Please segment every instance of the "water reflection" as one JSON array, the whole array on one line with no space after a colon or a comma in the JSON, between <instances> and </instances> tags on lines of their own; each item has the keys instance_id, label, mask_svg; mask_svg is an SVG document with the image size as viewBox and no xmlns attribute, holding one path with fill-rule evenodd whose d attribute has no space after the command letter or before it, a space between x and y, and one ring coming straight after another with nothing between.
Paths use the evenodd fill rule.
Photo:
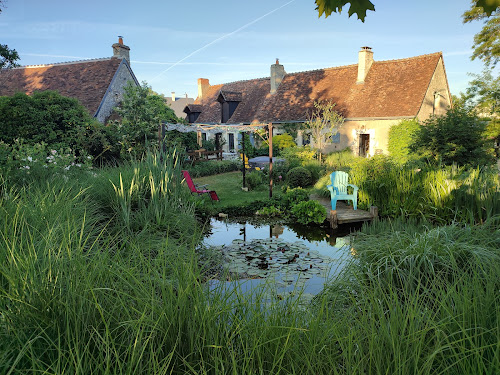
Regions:
<instances>
[{"instance_id":1,"label":"water reflection","mask_svg":"<svg viewBox=\"0 0 500 375\"><path fill-rule=\"evenodd\" d=\"M334 231L327 227L311 227L294 224L286 224L277 221L270 223L222 220L212 219L204 243L209 246L231 246L234 240L241 240L248 242L253 240L270 238L277 239L290 243L302 243L309 249L329 258L330 269L320 276L314 276L305 283L305 292L315 294L321 291L326 280L338 274L343 267L347 258L352 257L349 244L349 234L358 227L349 227ZM259 284L266 281L262 279L254 279L251 283L247 283L248 280L239 280L238 284L246 283L248 285ZM294 286L286 286L285 291L293 290ZM221 283L216 280L216 284Z\"/></svg>"}]
</instances>

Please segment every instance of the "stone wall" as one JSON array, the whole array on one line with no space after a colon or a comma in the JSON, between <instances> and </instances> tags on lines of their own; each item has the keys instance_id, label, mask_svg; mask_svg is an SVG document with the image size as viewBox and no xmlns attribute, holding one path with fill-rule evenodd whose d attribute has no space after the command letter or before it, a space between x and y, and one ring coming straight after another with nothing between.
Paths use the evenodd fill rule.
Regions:
<instances>
[{"instance_id":1,"label":"stone wall","mask_svg":"<svg viewBox=\"0 0 500 375\"><path fill-rule=\"evenodd\" d=\"M441 58L434 73L424 98L422 106L417 116L418 120L422 122L429 118L432 114L439 116L444 115L451 106L451 100L449 91L447 81L443 59Z\"/></svg>"},{"instance_id":2,"label":"stone wall","mask_svg":"<svg viewBox=\"0 0 500 375\"><path fill-rule=\"evenodd\" d=\"M113 109L122 101L124 92L124 88L130 80L133 84L137 85L137 83L125 62L122 62L119 67L117 72L114 77L105 95L104 101L101 105L98 111L95 116L98 121L104 123L108 117L112 114Z\"/></svg>"}]
</instances>

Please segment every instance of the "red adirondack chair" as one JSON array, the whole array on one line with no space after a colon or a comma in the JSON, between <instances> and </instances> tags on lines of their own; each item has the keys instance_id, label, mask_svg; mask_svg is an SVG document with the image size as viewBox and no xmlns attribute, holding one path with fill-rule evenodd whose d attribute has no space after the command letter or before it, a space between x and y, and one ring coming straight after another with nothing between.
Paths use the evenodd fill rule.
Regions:
<instances>
[{"instance_id":1,"label":"red adirondack chair","mask_svg":"<svg viewBox=\"0 0 500 375\"><path fill-rule=\"evenodd\" d=\"M217 194L214 190L209 190L205 188L209 185L200 185L198 186L194 184L192 180L188 171L184 170L182 170L183 175L186 182L192 194L196 193L199 195L206 193L209 194L211 199L215 201L219 201L219 198Z\"/></svg>"}]
</instances>

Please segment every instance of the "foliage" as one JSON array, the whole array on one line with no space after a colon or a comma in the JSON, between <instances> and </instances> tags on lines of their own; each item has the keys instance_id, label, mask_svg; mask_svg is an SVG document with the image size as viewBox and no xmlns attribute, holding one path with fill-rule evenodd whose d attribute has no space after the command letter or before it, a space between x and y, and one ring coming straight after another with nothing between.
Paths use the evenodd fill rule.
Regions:
<instances>
[{"instance_id":1,"label":"foliage","mask_svg":"<svg viewBox=\"0 0 500 375\"><path fill-rule=\"evenodd\" d=\"M480 74L469 74L474 78L469 83L464 99L466 103L474 107L482 115L488 116L500 114L500 77L494 77L491 70L485 70Z\"/></svg>"},{"instance_id":2,"label":"foliage","mask_svg":"<svg viewBox=\"0 0 500 375\"><path fill-rule=\"evenodd\" d=\"M257 215L261 216L270 217L278 217L282 215L283 214L281 210L273 205L271 206L267 206L257 211Z\"/></svg>"},{"instance_id":3,"label":"foliage","mask_svg":"<svg viewBox=\"0 0 500 375\"><path fill-rule=\"evenodd\" d=\"M359 187L358 194L358 208L367 210L372 205L377 206L382 216L397 217L401 215L408 217L422 217L442 223L448 223L452 221L460 221L470 223L481 223L490 218L500 214L500 182L497 169L493 167L479 167L472 169L466 167L423 165L420 169L410 165L401 166L395 163L388 157L383 155L378 155L371 158L358 158L350 165L349 182ZM326 189L326 185L330 183L329 175L325 175L315 186L321 189L323 196L329 197L329 193Z\"/></svg>"},{"instance_id":4,"label":"foliage","mask_svg":"<svg viewBox=\"0 0 500 375\"><path fill-rule=\"evenodd\" d=\"M325 145L325 140L336 134L338 130L338 128L342 126L344 122L344 117L334 110L335 104L330 101L320 102L322 101L314 101L314 108L308 117L308 119L304 124L304 129L310 132L313 139L315 147L318 152L320 162L321 160L321 152Z\"/></svg>"},{"instance_id":5,"label":"foliage","mask_svg":"<svg viewBox=\"0 0 500 375\"><path fill-rule=\"evenodd\" d=\"M289 186L293 188L300 187L308 187L311 183L311 174L306 168L302 167L294 167L287 173L286 180Z\"/></svg>"},{"instance_id":6,"label":"foliage","mask_svg":"<svg viewBox=\"0 0 500 375\"><path fill-rule=\"evenodd\" d=\"M473 60L478 58L484 62L487 67L494 67L498 62L500 58L500 45L499 41L500 27L500 14L498 11L492 12L486 12L487 8L485 3L484 8L477 6L473 3L472 8L463 14L463 22L466 23L472 22L478 20L485 20L482 30L474 36L474 42L473 46L474 50L471 59ZM493 5L495 10L497 9L498 3Z\"/></svg>"},{"instance_id":7,"label":"foliage","mask_svg":"<svg viewBox=\"0 0 500 375\"><path fill-rule=\"evenodd\" d=\"M199 148L197 141L197 136L195 132L185 132L185 133L174 130L166 132L164 141L166 149L171 149L184 150L186 151L191 150L195 150Z\"/></svg>"},{"instance_id":8,"label":"foliage","mask_svg":"<svg viewBox=\"0 0 500 375\"><path fill-rule=\"evenodd\" d=\"M309 184L314 184L321 177L325 171L325 167L323 164L316 160L310 160L312 161L302 163L304 164L301 165L310 172L311 176L311 183Z\"/></svg>"},{"instance_id":9,"label":"foliage","mask_svg":"<svg viewBox=\"0 0 500 375\"><path fill-rule=\"evenodd\" d=\"M358 19L364 22L366 15L367 10L375 11L374 5L371 1L367 0L315 0L316 5L316 9L320 18L324 14L326 18L330 16L332 12L337 12L340 14L343 8L346 4L350 4L348 12L349 17L356 13Z\"/></svg>"},{"instance_id":10,"label":"foliage","mask_svg":"<svg viewBox=\"0 0 500 375\"><path fill-rule=\"evenodd\" d=\"M308 201L309 199L309 193L305 190L304 189L299 187L290 189L292 188L287 187L285 191L285 193L282 198L282 201L287 209L291 209L292 208L296 205L302 202Z\"/></svg>"},{"instance_id":11,"label":"foliage","mask_svg":"<svg viewBox=\"0 0 500 375\"><path fill-rule=\"evenodd\" d=\"M278 148L280 150L287 148L296 146L296 144L292 136L288 134L282 134L274 136L273 137L273 150L274 152L274 147Z\"/></svg>"},{"instance_id":12,"label":"foliage","mask_svg":"<svg viewBox=\"0 0 500 375\"><path fill-rule=\"evenodd\" d=\"M305 163L314 160L315 154L316 152L308 146L301 146L297 147L294 147L283 149L279 157L285 158L287 162L291 168L301 166Z\"/></svg>"},{"instance_id":13,"label":"foliage","mask_svg":"<svg viewBox=\"0 0 500 375\"><path fill-rule=\"evenodd\" d=\"M399 164L403 164L416 157L410 152L409 147L413 143L415 135L420 126L417 119L412 120L403 120L398 124L391 126L389 131L388 150L393 160Z\"/></svg>"},{"instance_id":14,"label":"foliage","mask_svg":"<svg viewBox=\"0 0 500 375\"><path fill-rule=\"evenodd\" d=\"M287 134L291 135L294 140L297 138L298 134L298 130L300 130L301 124L296 122L294 123L286 123L280 124L280 128L282 128Z\"/></svg>"},{"instance_id":15,"label":"foliage","mask_svg":"<svg viewBox=\"0 0 500 375\"><path fill-rule=\"evenodd\" d=\"M245 134L244 138L245 142L244 143L245 155L246 155L248 159L250 159L256 156L256 149L252 144L252 143L248 134ZM243 136L239 141L240 151L242 151L243 145Z\"/></svg>"},{"instance_id":16,"label":"foliage","mask_svg":"<svg viewBox=\"0 0 500 375\"><path fill-rule=\"evenodd\" d=\"M480 120L475 113L465 108L456 107L451 109L443 116L429 118L415 134L415 140L409 149L413 152L418 152L425 158L433 162L441 162L446 165L450 165L454 163L461 165L483 165L493 163L492 148L486 146L483 134L485 130L486 125L485 121Z\"/></svg>"},{"instance_id":17,"label":"foliage","mask_svg":"<svg viewBox=\"0 0 500 375\"><path fill-rule=\"evenodd\" d=\"M18 93L10 97L0 97L0 139L11 145L15 139L20 138L31 144L44 142L50 147L57 148L76 147L77 133L89 126L98 126L92 124L96 121L91 118L86 109L75 99L65 97L54 91L34 92L31 96L22 93Z\"/></svg>"},{"instance_id":18,"label":"foliage","mask_svg":"<svg viewBox=\"0 0 500 375\"><path fill-rule=\"evenodd\" d=\"M234 160L236 161L228 160L216 161L212 161L200 162L193 165L188 165L184 167L189 171L192 178L215 175L228 172L240 170L242 167L240 161Z\"/></svg>"},{"instance_id":19,"label":"foliage","mask_svg":"<svg viewBox=\"0 0 500 375\"><path fill-rule=\"evenodd\" d=\"M165 102L163 98L153 92L146 82L143 82L142 86L137 86L129 82L125 88L125 92L120 107L115 109L117 113L121 116L120 127L120 131L122 138L122 156L129 155L135 156L139 158L145 153L148 146L158 146L158 126L163 121L174 123L180 122L174 112Z\"/></svg>"},{"instance_id":20,"label":"foliage","mask_svg":"<svg viewBox=\"0 0 500 375\"><path fill-rule=\"evenodd\" d=\"M310 200L308 201L302 202L292 207L291 211L292 215L296 218L299 223L306 225L313 223L321 224L325 221L326 217L326 209L318 202L314 200Z\"/></svg>"},{"instance_id":21,"label":"foliage","mask_svg":"<svg viewBox=\"0 0 500 375\"><path fill-rule=\"evenodd\" d=\"M347 147L349 148L343 149L345 150L333 152L328 155L325 160L325 164L329 169L334 170L340 170L348 172L350 168L350 164L354 162L359 156L354 155L351 148Z\"/></svg>"},{"instance_id":22,"label":"foliage","mask_svg":"<svg viewBox=\"0 0 500 375\"><path fill-rule=\"evenodd\" d=\"M246 183L249 190L253 190L260 186L264 183L264 174L258 171L252 171L246 175Z\"/></svg>"}]
</instances>

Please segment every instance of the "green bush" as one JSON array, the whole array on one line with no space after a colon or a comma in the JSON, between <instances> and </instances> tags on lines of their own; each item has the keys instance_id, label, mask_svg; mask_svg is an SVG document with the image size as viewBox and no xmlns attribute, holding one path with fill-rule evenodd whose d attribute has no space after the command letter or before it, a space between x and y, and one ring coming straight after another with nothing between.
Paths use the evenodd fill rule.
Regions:
<instances>
[{"instance_id":1,"label":"green bush","mask_svg":"<svg viewBox=\"0 0 500 375\"><path fill-rule=\"evenodd\" d=\"M288 134L281 134L279 135L273 136L272 140L273 142L273 152L275 147L281 150L285 148L295 147L297 145L296 144L292 136Z\"/></svg>"},{"instance_id":2,"label":"green bush","mask_svg":"<svg viewBox=\"0 0 500 375\"><path fill-rule=\"evenodd\" d=\"M280 157L285 158L289 164L291 169L295 167L300 166L305 162L311 161L315 159L316 151L312 149L308 146L301 147L292 147L283 149L280 154Z\"/></svg>"},{"instance_id":3,"label":"green bush","mask_svg":"<svg viewBox=\"0 0 500 375\"><path fill-rule=\"evenodd\" d=\"M292 215L296 218L298 222L302 224L307 225L311 223L315 223L320 224L324 222L326 218L326 209L318 202L314 200L302 202L294 206L291 210Z\"/></svg>"},{"instance_id":4,"label":"green bush","mask_svg":"<svg viewBox=\"0 0 500 375\"><path fill-rule=\"evenodd\" d=\"M21 139L26 143L30 145L45 143L51 149L71 148L77 154L82 150L94 156L102 155L105 151L110 151L117 142L116 135L107 131L105 126L99 123L89 115L88 111L75 99L62 96L56 91L34 92L30 97L22 92L9 97L0 97L0 137L6 144L13 144L16 139Z\"/></svg>"},{"instance_id":5,"label":"green bush","mask_svg":"<svg viewBox=\"0 0 500 375\"><path fill-rule=\"evenodd\" d=\"M264 174L258 171L254 171L249 173L246 176L246 183L249 190L253 190L264 183Z\"/></svg>"},{"instance_id":6,"label":"green bush","mask_svg":"<svg viewBox=\"0 0 500 375\"><path fill-rule=\"evenodd\" d=\"M306 168L302 167L295 167L290 170L287 174L286 179L287 183L292 187L308 187L311 183L311 174Z\"/></svg>"},{"instance_id":7,"label":"green bush","mask_svg":"<svg viewBox=\"0 0 500 375\"><path fill-rule=\"evenodd\" d=\"M414 119L412 120L403 120L398 124L391 126L389 133L388 148L390 155L395 162L399 164L403 164L411 160L415 159L415 154L410 152L409 146L414 142L414 138L420 127L418 120Z\"/></svg>"},{"instance_id":8,"label":"green bush","mask_svg":"<svg viewBox=\"0 0 500 375\"><path fill-rule=\"evenodd\" d=\"M285 193L282 198L283 203L287 209L293 208L293 207L301 202L304 202L309 200L309 194L307 191L300 187L296 188L292 188L294 189L286 188Z\"/></svg>"},{"instance_id":9,"label":"green bush","mask_svg":"<svg viewBox=\"0 0 500 375\"><path fill-rule=\"evenodd\" d=\"M313 184L320 179L320 177L324 174L325 170L325 166L318 161L317 160L313 160L311 161L305 162L303 163L303 167L309 171L311 175L311 184Z\"/></svg>"},{"instance_id":10,"label":"green bush","mask_svg":"<svg viewBox=\"0 0 500 375\"><path fill-rule=\"evenodd\" d=\"M217 161L212 161L200 162L193 165L188 165L183 168L189 171L192 178L215 175L228 172L240 170L242 167L241 162L237 160L227 160Z\"/></svg>"},{"instance_id":11,"label":"green bush","mask_svg":"<svg viewBox=\"0 0 500 375\"><path fill-rule=\"evenodd\" d=\"M425 122L418 130L415 135L414 141L410 147L411 152L417 152L424 158L432 162L441 162L446 165L451 165L455 163L459 165L467 165L474 166L490 164L494 162L493 151L493 146L490 142L486 145L486 140L484 136L484 132L486 128L486 122L479 119L474 112L462 107L457 107L448 111L444 116L432 117Z\"/></svg>"},{"instance_id":12,"label":"green bush","mask_svg":"<svg viewBox=\"0 0 500 375\"><path fill-rule=\"evenodd\" d=\"M273 205L274 206L267 206L257 211L257 214L260 216L271 217L278 217L282 215L282 214L281 210Z\"/></svg>"}]
</instances>

